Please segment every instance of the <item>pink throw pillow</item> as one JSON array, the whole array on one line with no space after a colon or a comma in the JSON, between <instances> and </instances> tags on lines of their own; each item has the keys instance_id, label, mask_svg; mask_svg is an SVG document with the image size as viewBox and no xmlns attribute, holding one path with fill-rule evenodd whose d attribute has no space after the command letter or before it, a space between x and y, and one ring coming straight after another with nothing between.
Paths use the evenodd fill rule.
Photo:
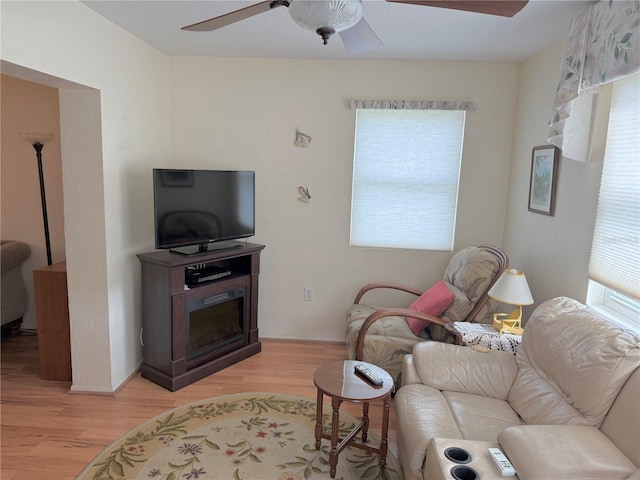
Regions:
<instances>
[{"instance_id":1,"label":"pink throw pillow","mask_svg":"<svg viewBox=\"0 0 640 480\"><path fill-rule=\"evenodd\" d=\"M455 296L448 288L442 279L420 296L417 300L413 302L409 309L417 311L435 316L439 316L454 302ZM424 320L410 317L405 318L411 330L416 336L420 336L421 331L430 323Z\"/></svg>"}]
</instances>

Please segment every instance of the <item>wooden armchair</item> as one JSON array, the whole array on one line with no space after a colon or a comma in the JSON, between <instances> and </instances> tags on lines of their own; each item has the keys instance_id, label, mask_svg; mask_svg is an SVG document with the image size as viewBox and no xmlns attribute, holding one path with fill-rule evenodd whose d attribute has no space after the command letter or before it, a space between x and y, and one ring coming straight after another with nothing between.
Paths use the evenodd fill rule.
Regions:
<instances>
[{"instance_id":1,"label":"wooden armchair","mask_svg":"<svg viewBox=\"0 0 640 480\"><path fill-rule=\"evenodd\" d=\"M361 303L363 296L368 292L378 289L392 289L409 293L419 297L423 295L423 291L407 286L391 283L378 282L365 285L356 295L353 306L348 310L346 335L349 358L369 362L384 368L394 379L398 385L403 356L412 352L413 346L419 342L432 340L453 343L453 335L443 327L448 323L458 321L471 321L490 324L497 303L489 298L487 292L509 264L507 255L499 248L487 244L477 247L468 247L455 254L449 262L443 278L444 284L453 295L453 301L439 317L402 307L381 308ZM427 321L428 325L416 335L407 322L406 317Z\"/></svg>"}]
</instances>

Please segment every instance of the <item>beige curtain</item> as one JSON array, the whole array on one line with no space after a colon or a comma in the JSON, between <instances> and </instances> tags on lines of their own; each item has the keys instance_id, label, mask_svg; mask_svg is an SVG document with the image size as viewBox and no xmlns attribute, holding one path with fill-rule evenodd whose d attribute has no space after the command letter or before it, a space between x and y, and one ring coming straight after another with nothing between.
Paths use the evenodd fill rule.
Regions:
<instances>
[{"instance_id":1,"label":"beige curtain","mask_svg":"<svg viewBox=\"0 0 640 480\"><path fill-rule=\"evenodd\" d=\"M571 24L567 39L561 71L560 80L554 100L548 142L560 148L565 157L581 161L586 161L591 119L592 94L597 93L600 86L640 71L640 0L601 0L599 3L581 13Z\"/></svg>"},{"instance_id":2,"label":"beige curtain","mask_svg":"<svg viewBox=\"0 0 640 480\"><path fill-rule=\"evenodd\" d=\"M455 110L476 111L476 103L464 101L441 101L419 100L351 100L350 105L350 109L379 109L402 110Z\"/></svg>"}]
</instances>

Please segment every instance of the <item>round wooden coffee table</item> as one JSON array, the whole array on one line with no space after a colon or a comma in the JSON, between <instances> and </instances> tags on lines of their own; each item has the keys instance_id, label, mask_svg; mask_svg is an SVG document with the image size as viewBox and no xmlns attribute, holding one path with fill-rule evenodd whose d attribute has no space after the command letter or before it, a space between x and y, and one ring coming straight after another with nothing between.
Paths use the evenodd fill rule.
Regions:
<instances>
[{"instance_id":1,"label":"round wooden coffee table","mask_svg":"<svg viewBox=\"0 0 640 480\"><path fill-rule=\"evenodd\" d=\"M317 404L315 433L316 443L316 450L320 449L322 438L331 439L330 462L330 478L335 477L339 453L348 445L378 454L380 458L380 469L385 468L388 445L387 439L388 431L389 405L394 382L390 375L383 369L367 362L349 360L332 362L317 369L314 376L314 382L317 388ZM361 422L349 433L343 438L339 438L339 409L343 401L363 403L363 416ZM384 402L380 445L376 445L367 442L367 437L369 425L369 402L379 400ZM374 371L383 381L383 385L376 387L354 373L354 367L358 364L363 364ZM322 419L324 395L330 396L333 412L330 432L324 431ZM362 432L362 441L355 438L358 432Z\"/></svg>"}]
</instances>

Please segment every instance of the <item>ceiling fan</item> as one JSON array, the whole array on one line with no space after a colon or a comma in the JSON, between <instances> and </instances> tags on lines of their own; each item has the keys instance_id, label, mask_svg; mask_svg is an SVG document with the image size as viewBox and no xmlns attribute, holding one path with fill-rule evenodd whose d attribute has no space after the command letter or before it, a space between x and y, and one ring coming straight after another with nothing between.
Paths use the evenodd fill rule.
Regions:
<instances>
[{"instance_id":1,"label":"ceiling fan","mask_svg":"<svg viewBox=\"0 0 640 480\"><path fill-rule=\"evenodd\" d=\"M282 6L287 7L294 22L302 27L316 32L326 45L330 36L338 32L349 54L353 55L365 52L383 45L381 41L363 17L363 9L362 0L267 0L200 22L181 28L188 31L212 31ZM392 3L402 3L444 8L508 17L513 17L527 4L529 0L436 0L432 1L410 0L385 0Z\"/></svg>"}]
</instances>

